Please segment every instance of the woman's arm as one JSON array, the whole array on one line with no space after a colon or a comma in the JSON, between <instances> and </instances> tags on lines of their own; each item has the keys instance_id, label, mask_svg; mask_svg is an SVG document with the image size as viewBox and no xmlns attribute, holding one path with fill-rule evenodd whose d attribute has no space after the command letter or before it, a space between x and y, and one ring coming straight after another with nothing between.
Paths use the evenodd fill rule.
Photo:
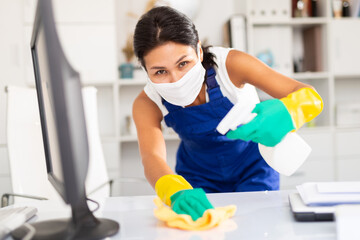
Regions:
<instances>
[{"instance_id":1,"label":"woman's arm","mask_svg":"<svg viewBox=\"0 0 360 240\"><path fill-rule=\"evenodd\" d=\"M147 96L143 90L133 103L133 116L137 129L139 147L146 178L153 187L162 201L173 209L176 213L187 214L191 216L194 221L198 218L202 216L206 209L213 208L202 189L193 189L191 185L182 176L174 174L166 162L166 150L165 143L161 129L161 121L163 117L159 108Z\"/></svg>"},{"instance_id":2,"label":"woman's arm","mask_svg":"<svg viewBox=\"0 0 360 240\"><path fill-rule=\"evenodd\" d=\"M272 69L262 62L256 58L250 55L240 51L234 50L230 50L230 51L226 60L226 65L229 76L234 85L240 88L243 84L248 83L260 89L275 98L281 98L285 97L289 94L301 88L308 87L312 88L312 86L302 83L291 78L283 75L279 73Z\"/></svg>"},{"instance_id":3,"label":"woman's arm","mask_svg":"<svg viewBox=\"0 0 360 240\"><path fill-rule=\"evenodd\" d=\"M163 176L169 174L174 174L170 167L166 164L166 148L164 138L161 129L162 114L160 110L152 100L148 98L148 97L143 90L133 103L133 118L136 126L140 152L145 175L148 181L152 185L153 189L158 179Z\"/></svg>"},{"instance_id":4,"label":"woman's arm","mask_svg":"<svg viewBox=\"0 0 360 240\"><path fill-rule=\"evenodd\" d=\"M310 121L320 114L323 108L323 102L320 96L312 86L305 84L283 75L273 70L257 59L245 53L235 50L231 50L228 55L226 62L227 71L231 80L235 86L240 87L245 83L249 83L274 97L274 99L269 100L258 103L252 111L258 115L250 122L239 127L236 130L228 132L227 137L234 139L250 140L272 147L279 143L288 132L298 129L306 123Z\"/></svg>"}]
</instances>

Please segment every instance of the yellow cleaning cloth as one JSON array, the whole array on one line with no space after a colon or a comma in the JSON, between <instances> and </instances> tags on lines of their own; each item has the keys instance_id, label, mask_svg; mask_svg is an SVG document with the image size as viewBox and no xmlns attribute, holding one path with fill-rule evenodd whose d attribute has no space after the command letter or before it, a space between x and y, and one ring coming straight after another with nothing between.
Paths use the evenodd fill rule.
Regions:
<instances>
[{"instance_id":1,"label":"yellow cleaning cloth","mask_svg":"<svg viewBox=\"0 0 360 240\"><path fill-rule=\"evenodd\" d=\"M195 221L193 221L190 215L182 214L178 214L174 212L171 208L163 204L160 198L155 198L154 202L157 207L154 211L154 215L160 220L165 222L167 226L180 229L187 230L206 230L218 226L222 222L231 217L235 214L236 210L236 205L231 205L223 207L219 207L214 209L209 209L204 212L203 216Z\"/></svg>"}]
</instances>

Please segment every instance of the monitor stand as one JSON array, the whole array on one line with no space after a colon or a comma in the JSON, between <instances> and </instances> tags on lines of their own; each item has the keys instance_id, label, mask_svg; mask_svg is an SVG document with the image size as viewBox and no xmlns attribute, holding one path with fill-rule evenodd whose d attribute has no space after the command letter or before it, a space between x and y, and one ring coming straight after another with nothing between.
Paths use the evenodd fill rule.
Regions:
<instances>
[{"instance_id":1,"label":"monitor stand","mask_svg":"<svg viewBox=\"0 0 360 240\"><path fill-rule=\"evenodd\" d=\"M67 239L80 239L78 240L102 239L116 234L120 230L120 225L116 221L102 218L96 218L90 210L85 198L76 206L72 206L72 218L68 219L57 219L31 223L29 228L27 225L23 225L11 232L11 236L15 239L22 239L31 232L30 228L33 227L35 230L35 235L30 239L39 240L46 240L50 239L54 240Z\"/></svg>"}]
</instances>

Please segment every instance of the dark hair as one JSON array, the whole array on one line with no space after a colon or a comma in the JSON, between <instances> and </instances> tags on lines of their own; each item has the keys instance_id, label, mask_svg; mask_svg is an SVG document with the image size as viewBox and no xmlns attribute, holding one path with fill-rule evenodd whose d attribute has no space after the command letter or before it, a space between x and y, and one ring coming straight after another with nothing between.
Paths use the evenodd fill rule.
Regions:
<instances>
[{"instance_id":1,"label":"dark hair","mask_svg":"<svg viewBox=\"0 0 360 240\"><path fill-rule=\"evenodd\" d=\"M184 14L170 7L163 6L161 7L157 7L152 9L143 15L138 22L135 28L134 39L134 51L142 66L145 67L144 57L147 53L156 47L164 44L168 42L174 42L191 46L197 53L197 47L199 39L197 31L192 21ZM202 64L205 69L209 69L210 67L217 66L214 60L215 55L208 51L210 46L202 47L204 55Z\"/></svg>"}]
</instances>

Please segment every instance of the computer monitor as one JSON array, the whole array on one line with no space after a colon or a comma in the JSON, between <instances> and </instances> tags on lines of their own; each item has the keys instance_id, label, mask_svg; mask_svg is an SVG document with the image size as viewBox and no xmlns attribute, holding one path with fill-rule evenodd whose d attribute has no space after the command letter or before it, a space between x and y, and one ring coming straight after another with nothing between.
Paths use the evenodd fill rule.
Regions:
<instances>
[{"instance_id":1,"label":"computer monitor","mask_svg":"<svg viewBox=\"0 0 360 240\"><path fill-rule=\"evenodd\" d=\"M66 203L71 205L72 211L72 219L63 219L41 222L33 224L36 230L35 239L100 239L116 234L119 229L119 224L113 220L96 218L88 208L85 187L85 183L89 162L89 150L79 73L72 68L64 54L57 34L51 0L38 0L31 42L31 49L35 76L35 80L40 113L41 124L48 178L51 183ZM12 233L13 238L21 238L22 234L26 230L19 228Z\"/></svg>"}]
</instances>

